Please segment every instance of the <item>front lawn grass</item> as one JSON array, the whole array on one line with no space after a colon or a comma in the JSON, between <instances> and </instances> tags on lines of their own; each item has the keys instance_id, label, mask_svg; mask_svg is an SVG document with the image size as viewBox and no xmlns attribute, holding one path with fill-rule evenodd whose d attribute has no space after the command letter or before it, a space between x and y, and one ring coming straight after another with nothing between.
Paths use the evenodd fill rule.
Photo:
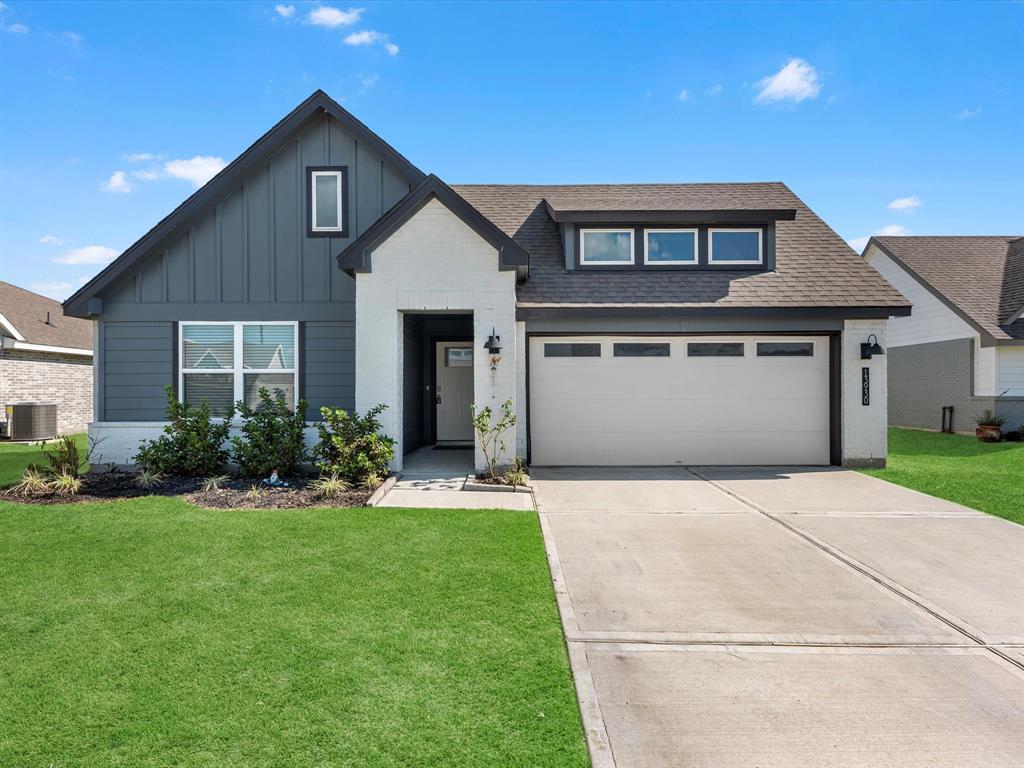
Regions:
<instances>
[{"instance_id":1,"label":"front lawn grass","mask_svg":"<svg viewBox=\"0 0 1024 768\"><path fill-rule=\"evenodd\" d=\"M171 498L148 497L134 501L54 506L0 504L0 766L583 766L587 753L536 514L502 511L351 509L210 512Z\"/></svg>"},{"instance_id":2,"label":"front lawn grass","mask_svg":"<svg viewBox=\"0 0 1024 768\"><path fill-rule=\"evenodd\" d=\"M0 443L0 488L4 488L14 484L20 479L25 468L31 463L46 464L41 443L11 443L7 441ZM84 460L87 453L87 437L85 433L74 435L80 454Z\"/></svg>"},{"instance_id":3,"label":"front lawn grass","mask_svg":"<svg viewBox=\"0 0 1024 768\"><path fill-rule=\"evenodd\" d=\"M886 469L862 470L867 474L1004 518L1024 525L1024 443L982 443L972 436L939 433L890 427L888 460Z\"/></svg>"}]
</instances>

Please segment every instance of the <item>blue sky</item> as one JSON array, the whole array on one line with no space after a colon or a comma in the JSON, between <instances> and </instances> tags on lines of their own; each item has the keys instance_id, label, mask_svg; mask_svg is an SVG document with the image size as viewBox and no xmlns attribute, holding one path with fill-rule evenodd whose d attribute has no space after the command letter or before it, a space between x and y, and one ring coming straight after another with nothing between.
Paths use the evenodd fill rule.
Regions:
<instances>
[{"instance_id":1,"label":"blue sky","mask_svg":"<svg viewBox=\"0 0 1024 768\"><path fill-rule=\"evenodd\" d=\"M62 299L87 280L316 88L323 88L420 167L452 182L586 183L782 180L851 242L877 232L925 234L1024 234L1024 60L1018 53L1024 3L911 4L575 4L227 3L53 3L4 0L0 12L0 278Z\"/></svg>"}]
</instances>

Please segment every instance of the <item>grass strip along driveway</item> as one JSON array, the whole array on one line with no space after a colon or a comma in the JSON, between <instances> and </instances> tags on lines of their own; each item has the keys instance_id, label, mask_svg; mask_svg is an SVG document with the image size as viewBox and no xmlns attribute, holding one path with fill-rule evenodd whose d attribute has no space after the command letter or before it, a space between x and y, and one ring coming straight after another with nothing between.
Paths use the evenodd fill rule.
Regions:
<instances>
[{"instance_id":1,"label":"grass strip along driveway","mask_svg":"<svg viewBox=\"0 0 1024 768\"><path fill-rule=\"evenodd\" d=\"M198 509L176 499L149 497L136 501L46 507L0 502L0 757L0 765L107 766L217 765L234 766L587 765L586 749L536 514L504 511L349 509L225 512Z\"/></svg>"},{"instance_id":2,"label":"grass strip along driveway","mask_svg":"<svg viewBox=\"0 0 1024 768\"><path fill-rule=\"evenodd\" d=\"M930 432L890 427L887 468L878 470L862 470L867 474L1004 518L1020 524L1024 523L1024 443L983 443L971 436Z\"/></svg>"}]
</instances>

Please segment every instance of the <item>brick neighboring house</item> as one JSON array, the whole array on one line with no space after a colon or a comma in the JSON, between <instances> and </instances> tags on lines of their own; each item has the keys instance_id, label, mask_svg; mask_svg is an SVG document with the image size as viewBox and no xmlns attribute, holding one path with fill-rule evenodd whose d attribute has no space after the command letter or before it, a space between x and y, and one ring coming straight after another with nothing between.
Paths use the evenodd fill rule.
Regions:
<instances>
[{"instance_id":1,"label":"brick neighboring house","mask_svg":"<svg viewBox=\"0 0 1024 768\"><path fill-rule=\"evenodd\" d=\"M976 417L988 408L1006 419L1005 430L1015 430L1024 425L1024 236L884 236L871 238L863 255L897 290L913 302L913 315L890 320L888 331L888 358L889 422L893 425L939 430L944 406L953 406L953 429L958 432L974 432Z\"/></svg>"},{"instance_id":2,"label":"brick neighboring house","mask_svg":"<svg viewBox=\"0 0 1024 768\"><path fill-rule=\"evenodd\" d=\"M4 405L21 402L56 402L58 407L58 429L61 434L84 432L92 419L93 397L93 364L92 322L64 315L59 302L7 283L0 281L0 422L6 419Z\"/></svg>"}]
</instances>

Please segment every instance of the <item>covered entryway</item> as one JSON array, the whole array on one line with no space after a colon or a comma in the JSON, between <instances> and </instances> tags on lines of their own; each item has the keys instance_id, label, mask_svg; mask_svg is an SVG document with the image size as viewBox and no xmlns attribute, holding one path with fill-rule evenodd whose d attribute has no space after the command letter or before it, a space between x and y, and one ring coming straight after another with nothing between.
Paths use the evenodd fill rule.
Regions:
<instances>
[{"instance_id":1,"label":"covered entryway","mask_svg":"<svg viewBox=\"0 0 1024 768\"><path fill-rule=\"evenodd\" d=\"M822 465L830 463L830 340L828 336L535 336L530 338L529 393L531 464L542 466L748 465Z\"/></svg>"}]
</instances>

